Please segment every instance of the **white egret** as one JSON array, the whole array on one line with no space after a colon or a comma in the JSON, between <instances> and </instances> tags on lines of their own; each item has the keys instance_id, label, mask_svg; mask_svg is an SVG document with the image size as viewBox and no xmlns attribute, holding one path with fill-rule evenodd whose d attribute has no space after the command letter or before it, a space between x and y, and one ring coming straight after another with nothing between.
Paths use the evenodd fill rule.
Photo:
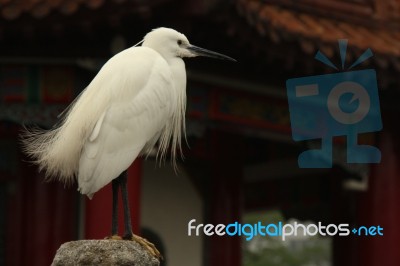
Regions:
<instances>
[{"instance_id":1,"label":"white egret","mask_svg":"<svg viewBox=\"0 0 400 266\"><path fill-rule=\"evenodd\" d=\"M161 159L165 158L167 150L171 143L171 160L175 163L176 151L181 151L181 138L185 133L186 85L186 73L183 58L188 57L205 56L235 61L227 56L191 45L185 35L168 28L158 28L147 34L142 41L142 45L129 48L117 54L108 60L88 86L62 115L61 123L49 131L29 130L24 134L23 141L24 150L45 173L47 178L55 178L65 183L71 183L76 179L78 183L78 190L90 198L101 188L112 181L113 199L112 236L118 235L117 210L118 190L121 186L124 210L125 234L123 238L136 240L147 248L155 257L160 255L152 244L132 233L126 186L126 170L139 155L148 153L159 140L157 157Z\"/></svg>"}]
</instances>

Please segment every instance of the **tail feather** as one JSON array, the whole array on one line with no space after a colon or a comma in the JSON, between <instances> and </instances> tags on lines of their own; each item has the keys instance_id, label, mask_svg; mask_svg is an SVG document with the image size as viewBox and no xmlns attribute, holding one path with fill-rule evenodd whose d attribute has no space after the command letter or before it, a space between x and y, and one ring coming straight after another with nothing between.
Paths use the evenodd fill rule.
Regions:
<instances>
[{"instance_id":1,"label":"tail feather","mask_svg":"<svg viewBox=\"0 0 400 266\"><path fill-rule=\"evenodd\" d=\"M61 115L59 122L52 130L44 130L36 128L30 129L25 129L21 135L23 151L38 165L40 170L44 172L47 180L55 179L67 184L74 182L79 170L79 161L83 145L100 116L104 108L107 104L107 98L109 95L104 93L95 97L98 87L98 82L92 81L91 85L86 88L70 105ZM93 103L93 99L96 99L96 103ZM91 108L86 107L91 106Z\"/></svg>"},{"instance_id":2,"label":"tail feather","mask_svg":"<svg viewBox=\"0 0 400 266\"><path fill-rule=\"evenodd\" d=\"M72 184L77 173L79 158L79 150L77 153L78 145L70 145L69 142L64 140L67 137L61 132L65 132L65 124L57 128L49 130L44 130L37 128L25 128L24 132L21 134L21 138L23 150L32 160L35 163L39 166L39 170L44 172L47 180L56 179L66 184ZM76 156L70 156L74 154Z\"/></svg>"},{"instance_id":3,"label":"tail feather","mask_svg":"<svg viewBox=\"0 0 400 266\"><path fill-rule=\"evenodd\" d=\"M90 122L80 119L80 107L87 103L87 98L83 92L63 113L59 123L52 129L46 130L35 128L25 129L21 136L23 151L39 166L39 170L44 172L47 180L55 179L64 183L69 184L73 183L78 172L80 155L83 145L88 133L94 122ZM97 121L95 119L91 121Z\"/></svg>"}]
</instances>

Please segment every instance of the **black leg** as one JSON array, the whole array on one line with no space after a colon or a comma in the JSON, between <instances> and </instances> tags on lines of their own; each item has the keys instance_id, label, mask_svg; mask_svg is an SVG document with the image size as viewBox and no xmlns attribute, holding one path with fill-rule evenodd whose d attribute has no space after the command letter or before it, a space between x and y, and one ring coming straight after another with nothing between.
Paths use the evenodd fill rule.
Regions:
<instances>
[{"instance_id":1,"label":"black leg","mask_svg":"<svg viewBox=\"0 0 400 266\"><path fill-rule=\"evenodd\" d=\"M131 217L130 213L128 196L127 187L127 171L124 171L120 176L120 181L122 196L124 212L124 222L125 228L124 239L132 239L133 235L131 223Z\"/></svg>"},{"instance_id":2,"label":"black leg","mask_svg":"<svg viewBox=\"0 0 400 266\"><path fill-rule=\"evenodd\" d=\"M113 180L112 181L112 191L113 195L112 210L112 236L114 236L118 235L118 195L120 184L120 179L121 175Z\"/></svg>"},{"instance_id":3,"label":"black leg","mask_svg":"<svg viewBox=\"0 0 400 266\"><path fill-rule=\"evenodd\" d=\"M160 253L153 244L145 239L135 235L133 235L131 222L131 218L129 206L127 187L127 171L123 171L117 178L112 181L113 199L112 225L112 235L114 236L118 234L118 191L120 186L121 188L123 205L124 213L124 221L125 231L123 239L128 240L136 241L146 249L147 249L150 254L160 260L162 257Z\"/></svg>"}]
</instances>

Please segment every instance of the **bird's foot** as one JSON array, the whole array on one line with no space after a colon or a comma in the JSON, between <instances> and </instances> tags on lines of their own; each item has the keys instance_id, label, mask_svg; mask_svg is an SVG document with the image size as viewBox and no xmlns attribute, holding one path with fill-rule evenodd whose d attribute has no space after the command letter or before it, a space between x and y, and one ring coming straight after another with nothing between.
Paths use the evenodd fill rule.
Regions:
<instances>
[{"instance_id":1,"label":"bird's foot","mask_svg":"<svg viewBox=\"0 0 400 266\"><path fill-rule=\"evenodd\" d=\"M162 260L163 258L161 254L157 249L154 244L150 242L146 239L141 237L134 234L130 235L130 234L123 236L123 239L128 240L136 241L138 243L143 247L153 256L159 260Z\"/></svg>"},{"instance_id":2,"label":"bird's foot","mask_svg":"<svg viewBox=\"0 0 400 266\"><path fill-rule=\"evenodd\" d=\"M115 240L122 240L123 238L121 236L117 235L110 235L112 236L108 236L104 239Z\"/></svg>"}]
</instances>

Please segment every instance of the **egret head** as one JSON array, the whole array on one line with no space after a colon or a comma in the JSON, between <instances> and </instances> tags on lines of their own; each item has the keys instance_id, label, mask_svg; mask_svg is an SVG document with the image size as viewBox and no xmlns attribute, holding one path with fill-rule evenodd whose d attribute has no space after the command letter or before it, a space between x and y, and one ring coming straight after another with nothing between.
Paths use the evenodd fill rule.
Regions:
<instances>
[{"instance_id":1,"label":"egret head","mask_svg":"<svg viewBox=\"0 0 400 266\"><path fill-rule=\"evenodd\" d=\"M167 60L178 57L180 58L189 57L203 56L232 61L237 61L232 58L225 55L192 45L189 42L185 35L180 33L175 30L168 28L157 28L152 31L145 36L142 46L150 47L160 53Z\"/></svg>"}]
</instances>

